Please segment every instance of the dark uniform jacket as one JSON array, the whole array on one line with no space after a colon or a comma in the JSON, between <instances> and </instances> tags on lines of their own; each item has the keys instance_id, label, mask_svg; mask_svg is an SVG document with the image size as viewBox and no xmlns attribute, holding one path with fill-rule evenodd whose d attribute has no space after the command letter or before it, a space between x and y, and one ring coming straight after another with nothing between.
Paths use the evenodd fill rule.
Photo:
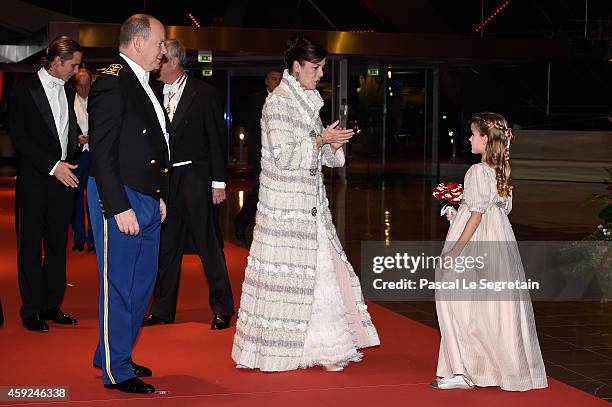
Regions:
<instances>
[{"instance_id":1,"label":"dark uniform jacket","mask_svg":"<svg viewBox=\"0 0 612 407\"><path fill-rule=\"evenodd\" d=\"M103 71L92 87L88 102L91 164L91 174L95 178L104 215L106 219L131 208L124 186L157 199L162 198L167 199L169 184L169 168L168 147L151 100L126 61L118 56L116 61Z\"/></svg>"},{"instance_id":2,"label":"dark uniform jacket","mask_svg":"<svg viewBox=\"0 0 612 407\"><path fill-rule=\"evenodd\" d=\"M61 158L62 152L57 130L50 105L47 98L42 83L36 73L30 77L18 83L13 90L9 106L9 133L16 148L18 159L18 173L20 178L35 179L50 177L49 173L53 167ZM77 146L77 123L76 116L72 108L75 95L74 89L68 81L64 86L68 103L69 123L67 154L66 161L74 163Z\"/></svg>"}]
</instances>

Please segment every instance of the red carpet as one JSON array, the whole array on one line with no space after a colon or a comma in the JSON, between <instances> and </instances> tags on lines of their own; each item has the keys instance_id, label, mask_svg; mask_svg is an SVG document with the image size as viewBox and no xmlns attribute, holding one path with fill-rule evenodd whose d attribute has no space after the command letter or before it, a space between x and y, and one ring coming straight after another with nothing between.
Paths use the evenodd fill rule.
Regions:
<instances>
[{"instance_id":1,"label":"red carpet","mask_svg":"<svg viewBox=\"0 0 612 407\"><path fill-rule=\"evenodd\" d=\"M264 373L234 369L230 354L234 329L216 332L209 330L211 315L208 307L207 290L199 262L195 256L187 256L184 262L177 324L144 328L134 352L134 360L154 369L154 377L149 380L159 390L169 390L168 395L134 396L103 389L100 372L91 366L98 333L97 317L98 279L94 255L83 253L70 253L68 263L69 285L62 309L80 318L78 327L51 326L51 332L44 334L27 332L21 325L18 312L20 302L16 274L16 250L13 220L13 193L10 182L2 181L0 187L0 298L3 302L6 321L0 332L0 386L17 385L26 386L61 385L70 387L70 402L57 402L52 405L72 405L91 404L109 406L135 406L147 403L163 406L236 405L261 406L474 406L585 406L607 405L606 402L552 379L548 389L522 393L508 393L495 388L466 391L435 391L427 385L434 375L439 338L436 331L376 305L370 307L374 321L379 331L383 346L365 351L365 359L360 363L350 365L343 373L328 373L316 368L286 373ZM238 301L247 251L227 243L226 253L236 299Z\"/></svg>"}]
</instances>

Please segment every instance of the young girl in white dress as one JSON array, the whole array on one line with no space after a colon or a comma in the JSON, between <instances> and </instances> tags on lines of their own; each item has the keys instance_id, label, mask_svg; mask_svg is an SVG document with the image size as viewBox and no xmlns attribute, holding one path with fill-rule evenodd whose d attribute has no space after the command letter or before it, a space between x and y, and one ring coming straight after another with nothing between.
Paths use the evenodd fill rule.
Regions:
<instances>
[{"instance_id":1,"label":"young girl in white dress","mask_svg":"<svg viewBox=\"0 0 612 407\"><path fill-rule=\"evenodd\" d=\"M523 391L547 387L547 379L536 332L532 307L528 292L524 291L514 293L503 293L506 297L488 300L480 294L464 295L452 299L452 295L436 292L436 305L441 337L436 379L430 384L437 389L469 389L475 387L497 386L507 391ZM486 248L490 252L484 267L475 274L477 279L503 276L504 281L525 281L524 271L511 225L507 216L512 207L512 190L509 159L509 150L512 133L505 118L499 114L486 112L473 115L471 122L471 140L472 153L482 155L481 162L470 167L464 179L464 198L458 210L446 216L452 221L447 236L442 256L464 256L473 247ZM458 275L450 270L437 270L437 277L454 279Z\"/></svg>"}]
</instances>

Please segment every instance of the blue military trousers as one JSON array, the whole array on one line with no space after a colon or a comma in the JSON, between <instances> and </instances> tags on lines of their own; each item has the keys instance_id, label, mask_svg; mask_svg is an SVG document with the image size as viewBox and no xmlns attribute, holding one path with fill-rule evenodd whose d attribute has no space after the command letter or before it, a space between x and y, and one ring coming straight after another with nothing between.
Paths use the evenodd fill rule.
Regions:
<instances>
[{"instance_id":1,"label":"blue military trousers","mask_svg":"<svg viewBox=\"0 0 612 407\"><path fill-rule=\"evenodd\" d=\"M114 218L105 219L94 177L90 177L88 184L88 202L96 245L96 252L100 277L99 317L100 325L100 337L94 357L94 364L102 367L104 384L113 384L120 383L135 376L131 363L132 349L140 329L152 292L156 278L158 262L161 220L158 200L125 187L126 192L131 205L136 214L140 229L139 234L135 236L126 235L119 230Z\"/></svg>"}]
</instances>

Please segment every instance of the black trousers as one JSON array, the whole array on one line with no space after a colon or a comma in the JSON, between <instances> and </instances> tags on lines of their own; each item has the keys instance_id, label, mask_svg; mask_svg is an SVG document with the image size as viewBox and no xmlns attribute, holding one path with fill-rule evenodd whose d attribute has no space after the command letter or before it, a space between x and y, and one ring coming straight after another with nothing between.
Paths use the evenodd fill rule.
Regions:
<instances>
[{"instance_id":1,"label":"black trousers","mask_svg":"<svg viewBox=\"0 0 612 407\"><path fill-rule=\"evenodd\" d=\"M211 182L206 166L196 163L174 168L170 180L170 194L167 209L167 218L162 225L158 273L150 313L167 321L174 321L175 317L182 260L186 238L191 235L197 253L202 263L209 286L209 304L214 313L229 316L234 314L233 297L223 250L223 241L219 227L217 211L212 202Z\"/></svg>"},{"instance_id":2,"label":"black trousers","mask_svg":"<svg viewBox=\"0 0 612 407\"><path fill-rule=\"evenodd\" d=\"M259 189L259 182L258 180L248 193L244 201L241 209L236 216L235 221L235 227L236 231L240 231L244 232L247 228L255 219L257 209Z\"/></svg>"},{"instance_id":3,"label":"black trousers","mask_svg":"<svg viewBox=\"0 0 612 407\"><path fill-rule=\"evenodd\" d=\"M21 318L27 318L33 315L59 307L63 299L66 285L66 249L68 230L73 210L75 191L71 188L65 186L52 176L44 177L26 177L18 176L16 187L16 220L18 252L18 276L22 305L20 312ZM44 256L41 254L44 247Z\"/></svg>"}]
</instances>

